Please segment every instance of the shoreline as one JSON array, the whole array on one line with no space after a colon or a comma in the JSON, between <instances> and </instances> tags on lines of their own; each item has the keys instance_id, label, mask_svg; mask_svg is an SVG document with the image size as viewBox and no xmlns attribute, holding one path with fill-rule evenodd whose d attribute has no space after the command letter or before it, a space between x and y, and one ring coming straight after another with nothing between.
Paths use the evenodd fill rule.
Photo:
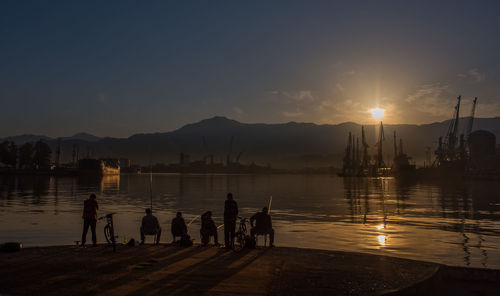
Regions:
<instances>
[{"instance_id":1,"label":"shoreline","mask_svg":"<svg viewBox=\"0 0 500 296\"><path fill-rule=\"evenodd\" d=\"M0 253L0 295L111 295L164 295L168 294L197 295L300 295L323 294L354 295L414 295L425 293L432 295L446 294L465 295L478 292L488 294L496 291L500 281L500 270L450 266L434 263L372 254L283 247L249 249L238 253L213 246L203 247L196 245L186 248L163 244L131 247L118 245L115 253L105 245L82 248L72 246L29 247L13 253Z\"/></svg>"}]
</instances>

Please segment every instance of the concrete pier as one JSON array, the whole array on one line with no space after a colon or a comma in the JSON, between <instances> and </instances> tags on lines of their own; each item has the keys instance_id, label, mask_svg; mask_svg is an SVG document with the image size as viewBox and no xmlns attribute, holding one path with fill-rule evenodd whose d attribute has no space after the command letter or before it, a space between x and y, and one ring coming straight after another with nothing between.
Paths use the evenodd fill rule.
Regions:
<instances>
[{"instance_id":1,"label":"concrete pier","mask_svg":"<svg viewBox=\"0 0 500 296\"><path fill-rule=\"evenodd\" d=\"M108 246L101 246L82 248L66 246L27 248L15 253L0 253L0 295L217 295L415 295L423 293L430 295L442 295L452 291L454 295L465 295L478 292L482 295L490 295L500 285L499 271L448 267L437 264L390 257L365 254L279 247L270 249L258 248L237 253L216 247L193 246L188 248L166 245L149 245L132 247L118 246L115 254Z\"/></svg>"}]
</instances>

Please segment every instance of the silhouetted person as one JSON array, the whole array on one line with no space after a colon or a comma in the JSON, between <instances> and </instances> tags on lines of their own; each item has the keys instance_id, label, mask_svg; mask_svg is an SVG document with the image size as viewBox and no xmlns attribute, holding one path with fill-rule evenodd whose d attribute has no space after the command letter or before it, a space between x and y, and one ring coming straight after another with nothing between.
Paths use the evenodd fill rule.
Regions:
<instances>
[{"instance_id":1,"label":"silhouetted person","mask_svg":"<svg viewBox=\"0 0 500 296\"><path fill-rule=\"evenodd\" d=\"M85 200L84 203L83 215L82 217L84 220L83 232L82 234L81 245L84 246L86 241L86 238L89 226L91 227L93 246L96 246L97 242L96 237L96 228L97 216L98 204L96 200L96 195L91 193L89 199Z\"/></svg>"},{"instance_id":2,"label":"silhouetted person","mask_svg":"<svg viewBox=\"0 0 500 296\"><path fill-rule=\"evenodd\" d=\"M209 242L210 240L210 236L214 236L214 244L218 246L218 239L217 228L212 218L212 211L208 211L202 215L201 218L201 226L200 233L202 245L206 246Z\"/></svg>"},{"instance_id":3,"label":"silhouetted person","mask_svg":"<svg viewBox=\"0 0 500 296\"><path fill-rule=\"evenodd\" d=\"M141 238L141 245L144 244L145 239L145 235L155 235L155 244L159 244L161 235L161 228L159 224L158 220L154 215L153 217L151 209L147 208L145 211L147 215L143 217L141 226L140 230Z\"/></svg>"},{"instance_id":4,"label":"silhouetted person","mask_svg":"<svg viewBox=\"0 0 500 296\"><path fill-rule=\"evenodd\" d=\"M227 198L225 202L224 215L224 224L225 246L226 248L230 248L234 245L234 241L236 224L236 220L238 216L238 208L237 204L233 199L232 193L228 193Z\"/></svg>"},{"instance_id":5,"label":"silhouetted person","mask_svg":"<svg viewBox=\"0 0 500 296\"><path fill-rule=\"evenodd\" d=\"M268 208L264 207L261 212L254 214L250 219L250 223L252 228L250 233L252 238L255 238L255 235L264 235L269 234L270 240L270 247L274 247L274 230L272 227L272 222L271 217L268 213ZM254 227L254 221L256 222Z\"/></svg>"},{"instance_id":6,"label":"silhouetted person","mask_svg":"<svg viewBox=\"0 0 500 296\"><path fill-rule=\"evenodd\" d=\"M187 235L187 227L183 218L182 219L182 214L181 212L177 212L176 216L172 221L171 226L171 230L173 238L173 242L175 242L175 237L179 236L180 237L182 238L183 236Z\"/></svg>"}]
</instances>

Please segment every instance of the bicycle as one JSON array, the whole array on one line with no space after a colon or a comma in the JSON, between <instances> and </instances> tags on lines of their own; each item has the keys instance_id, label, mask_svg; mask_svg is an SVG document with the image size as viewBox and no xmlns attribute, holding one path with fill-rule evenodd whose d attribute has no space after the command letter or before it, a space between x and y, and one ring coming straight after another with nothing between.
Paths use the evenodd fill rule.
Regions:
<instances>
[{"instance_id":1,"label":"bicycle","mask_svg":"<svg viewBox=\"0 0 500 296\"><path fill-rule=\"evenodd\" d=\"M240 219L238 230L235 234L235 241L233 245L233 249L235 252L239 252L244 249L246 245L249 238L249 236L247 232L247 223L250 221L246 218L237 217Z\"/></svg>"},{"instance_id":2,"label":"bicycle","mask_svg":"<svg viewBox=\"0 0 500 296\"><path fill-rule=\"evenodd\" d=\"M99 219L99 220L106 219L106 223L107 223L104 227L104 235L106 240L109 246L111 244L113 248L113 252L117 251L116 250L116 239L119 236L115 236L114 232L113 217L114 213L110 213L100 218Z\"/></svg>"}]
</instances>

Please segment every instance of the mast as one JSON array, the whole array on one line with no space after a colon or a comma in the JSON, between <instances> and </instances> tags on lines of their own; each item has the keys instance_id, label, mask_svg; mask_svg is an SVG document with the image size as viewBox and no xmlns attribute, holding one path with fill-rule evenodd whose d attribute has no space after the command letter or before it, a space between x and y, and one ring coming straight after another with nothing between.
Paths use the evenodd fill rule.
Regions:
<instances>
[{"instance_id":1,"label":"mast","mask_svg":"<svg viewBox=\"0 0 500 296\"><path fill-rule=\"evenodd\" d=\"M356 161L359 165L360 156L359 149L359 137L356 137Z\"/></svg>"},{"instance_id":2,"label":"mast","mask_svg":"<svg viewBox=\"0 0 500 296\"><path fill-rule=\"evenodd\" d=\"M353 165L352 152L352 135L350 131L349 134L349 139L348 149L347 153L348 153L347 159L348 167L349 171L352 172Z\"/></svg>"},{"instance_id":3,"label":"mast","mask_svg":"<svg viewBox=\"0 0 500 296\"><path fill-rule=\"evenodd\" d=\"M344 159L343 160L343 173L346 174L347 174L351 172L352 165L351 158L351 143L352 136L351 132L349 132L348 141L348 145L346 146Z\"/></svg>"},{"instance_id":4,"label":"mast","mask_svg":"<svg viewBox=\"0 0 500 296\"><path fill-rule=\"evenodd\" d=\"M458 96L457 101L458 101L456 107L455 106L454 118L450 125L449 130L447 142L448 142L447 149L448 156L450 159L454 159L455 149L456 151L456 146L458 138L457 137L459 121L459 114L460 110L461 96Z\"/></svg>"},{"instance_id":5,"label":"mast","mask_svg":"<svg viewBox=\"0 0 500 296\"><path fill-rule=\"evenodd\" d=\"M353 166L354 166L355 162L355 142L354 135L352 136L351 149L351 154L352 154L351 158Z\"/></svg>"},{"instance_id":6,"label":"mast","mask_svg":"<svg viewBox=\"0 0 500 296\"><path fill-rule=\"evenodd\" d=\"M396 131L394 131L394 157L396 158L398 155L398 149L397 144Z\"/></svg>"},{"instance_id":7,"label":"mast","mask_svg":"<svg viewBox=\"0 0 500 296\"><path fill-rule=\"evenodd\" d=\"M382 142L385 138L384 134L383 125L382 121L381 120L380 125L379 138L377 144L377 166L378 168L383 167L385 167L385 165L383 161L383 147Z\"/></svg>"},{"instance_id":8,"label":"mast","mask_svg":"<svg viewBox=\"0 0 500 296\"><path fill-rule=\"evenodd\" d=\"M366 141L365 130L364 131L364 126L362 126L362 146L363 152L362 165L364 168L368 167L368 154L367 150L369 146L368 145Z\"/></svg>"},{"instance_id":9,"label":"mast","mask_svg":"<svg viewBox=\"0 0 500 296\"><path fill-rule=\"evenodd\" d=\"M58 168L60 167L61 157L61 139L60 136L57 140L57 144L56 157L56 167Z\"/></svg>"}]
</instances>

